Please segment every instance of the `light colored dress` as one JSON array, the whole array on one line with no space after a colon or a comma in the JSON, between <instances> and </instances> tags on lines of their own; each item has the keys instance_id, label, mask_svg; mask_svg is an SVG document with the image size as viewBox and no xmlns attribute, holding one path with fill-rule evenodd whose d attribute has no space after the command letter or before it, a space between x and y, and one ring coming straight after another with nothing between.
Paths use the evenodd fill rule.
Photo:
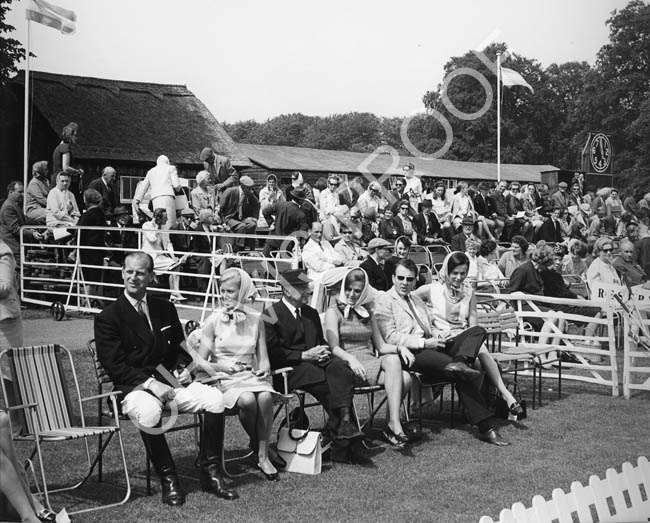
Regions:
<instances>
[{"instance_id":1,"label":"light colored dress","mask_svg":"<svg viewBox=\"0 0 650 523\"><path fill-rule=\"evenodd\" d=\"M368 383L373 384L377 384L379 374L381 370L381 359L374 356L372 342L372 331L370 318L362 319L354 310L350 310L347 320L343 315L342 310L345 306L338 303L330 307L336 314L339 327L339 344L342 349L356 357L365 369Z\"/></svg>"},{"instance_id":2,"label":"light colored dress","mask_svg":"<svg viewBox=\"0 0 650 523\"><path fill-rule=\"evenodd\" d=\"M467 286L463 286L464 296L458 301L451 298L446 286L440 282L434 282L429 284L430 296L430 304L432 308L433 325L435 329L446 331L451 331L455 334L467 328L469 316L469 311L472 295L472 290Z\"/></svg>"},{"instance_id":3,"label":"light colored dress","mask_svg":"<svg viewBox=\"0 0 650 523\"><path fill-rule=\"evenodd\" d=\"M218 361L226 365L233 365L238 362L256 368L256 351L259 332L259 315L252 313L244 313L236 311L232 320L223 310L218 310L209 317L202 329L202 333L213 340L211 352L208 361L213 362ZM254 375L252 371L248 370L232 374L219 373L220 380L219 387L223 395L225 408L233 408L236 404L239 397L243 392L268 392L277 394L269 382Z\"/></svg>"},{"instance_id":4,"label":"light colored dress","mask_svg":"<svg viewBox=\"0 0 650 523\"><path fill-rule=\"evenodd\" d=\"M157 227L156 222L150 221L144 223L142 227L142 250L152 256L154 263L154 272L172 270L180 264L180 260L174 256L173 246L169 239L169 234Z\"/></svg>"}]
</instances>

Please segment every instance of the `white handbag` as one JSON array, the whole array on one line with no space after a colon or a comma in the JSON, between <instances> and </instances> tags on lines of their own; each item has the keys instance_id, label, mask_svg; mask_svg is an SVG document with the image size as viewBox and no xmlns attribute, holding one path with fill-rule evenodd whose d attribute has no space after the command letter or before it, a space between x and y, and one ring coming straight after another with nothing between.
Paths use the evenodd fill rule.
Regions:
<instances>
[{"instance_id":1,"label":"white handbag","mask_svg":"<svg viewBox=\"0 0 650 523\"><path fill-rule=\"evenodd\" d=\"M286 461L287 465L284 470L303 474L316 475L321 473L322 461L322 453L328 449L329 445L322 447L322 437L320 432L307 430L291 429L287 427L282 427L278 433L278 439L277 446L278 454Z\"/></svg>"}]
</instances>

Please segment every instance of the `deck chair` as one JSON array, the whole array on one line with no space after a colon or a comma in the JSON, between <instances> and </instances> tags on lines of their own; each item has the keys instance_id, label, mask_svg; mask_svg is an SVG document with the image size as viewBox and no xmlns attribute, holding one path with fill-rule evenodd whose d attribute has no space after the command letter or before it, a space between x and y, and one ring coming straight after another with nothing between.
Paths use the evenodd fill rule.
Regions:
<instances>
[{"instance_id":1,"label":"deck chair","mask_svg":"<svg viewBox=\"0 0 650 523\"><path fill-rule=\"evenodd\" d=\"M111 440L116 435L120 451L127 492L121 501L70 512L74 514L122 505L129 499L131 490L117 410L116 392L109 392L82 398L72 357L68 349L61 345L50 344L46 345L8 349L0 353L0 365L5 358L10 367L13 383L13 390L17 405L9 405L5 381L1 379L3 398L10 410L20 411L22 430L15 440L33 442L34 447L29 460L37 456L39 465L45 504L51 511L50 494L79 488L92 474L94 469ZM60 442L82 439L86 445L87 471L81 479L72 485L53 489L48 486L43 457L43 444L49 442ZM84 404L89 401L100 401L108 397L113 407L112 423L105 426L87 426L85 422ZM77 399L77 405L80 422L76 424L72 407L74 402L68 391L68 377L72 380ZM88 439L98 437L106 438L92 458ZM71 377L65 376L64 364L71 368Z\"/></svg>"}]
</instances>

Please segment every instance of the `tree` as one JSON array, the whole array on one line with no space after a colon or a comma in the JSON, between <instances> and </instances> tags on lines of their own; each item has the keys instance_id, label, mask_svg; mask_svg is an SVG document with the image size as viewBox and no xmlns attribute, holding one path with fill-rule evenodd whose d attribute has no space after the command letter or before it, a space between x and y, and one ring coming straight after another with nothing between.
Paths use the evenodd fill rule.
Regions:
<instances>
[{"instance_id":1,"label":"tree","mask_svg":"<svg viewBox=\"0 0 650 523\"><path fill-rule=\"evenodd\" d=\"M5 17L13 0L0 0L0 86L4 86L9 78L17 71L16 63L25 58L25 51L20 42L14 39L2 36L14 32L15 28L5 22Z\"/></svg>"}]
</instances>

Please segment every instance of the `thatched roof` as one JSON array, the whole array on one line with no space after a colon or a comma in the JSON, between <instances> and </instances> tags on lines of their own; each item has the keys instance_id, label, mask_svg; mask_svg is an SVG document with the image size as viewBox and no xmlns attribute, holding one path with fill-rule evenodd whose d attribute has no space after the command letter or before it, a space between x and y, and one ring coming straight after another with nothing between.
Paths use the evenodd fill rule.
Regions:
<instances>
[{"instance_id":1,"label":"thatched roof","mask_svg":"<svg viewBox=\"0 0 650 523\"><path fill-rule=\"evenodd\" d=\"M440 178L474 180L497 180L497 165L493 163L466 162L440 159L426 159L408 156L393 157L389 154L372 155L368 153L359 153L284 146L258 145L238 143L238 147L256 164L270 170L283 171L311 171L341 173L361 173L368 172L373 175L392 174L401 174L403 165L412 162L416 167L416 175ZM525 182L541 182L541 172L554 171L559 169L551 165L501 164L501 175L503 180Z\"/></svg>"},{"instance_id":2,"label":"thatched roof","mask_svg":"<svg viewBox=\"0 0 650 523\"><path fill-rule=\"evenodd\" d=\"M91 159L120 160L154 162L161 153L167 155L172 162L182 164L200 164L199 153L205 146L210 146L218 153L229 157L234 166L251 166L250 162L203 103L183 85L168 85L63 75L34 71L30 86L33 90L33 103L58 135L66 124L72 121L77 122L80 127L75 156L78 160ZM24 71L11 81L24 87Z\"/></svg>"}]
</instances>

